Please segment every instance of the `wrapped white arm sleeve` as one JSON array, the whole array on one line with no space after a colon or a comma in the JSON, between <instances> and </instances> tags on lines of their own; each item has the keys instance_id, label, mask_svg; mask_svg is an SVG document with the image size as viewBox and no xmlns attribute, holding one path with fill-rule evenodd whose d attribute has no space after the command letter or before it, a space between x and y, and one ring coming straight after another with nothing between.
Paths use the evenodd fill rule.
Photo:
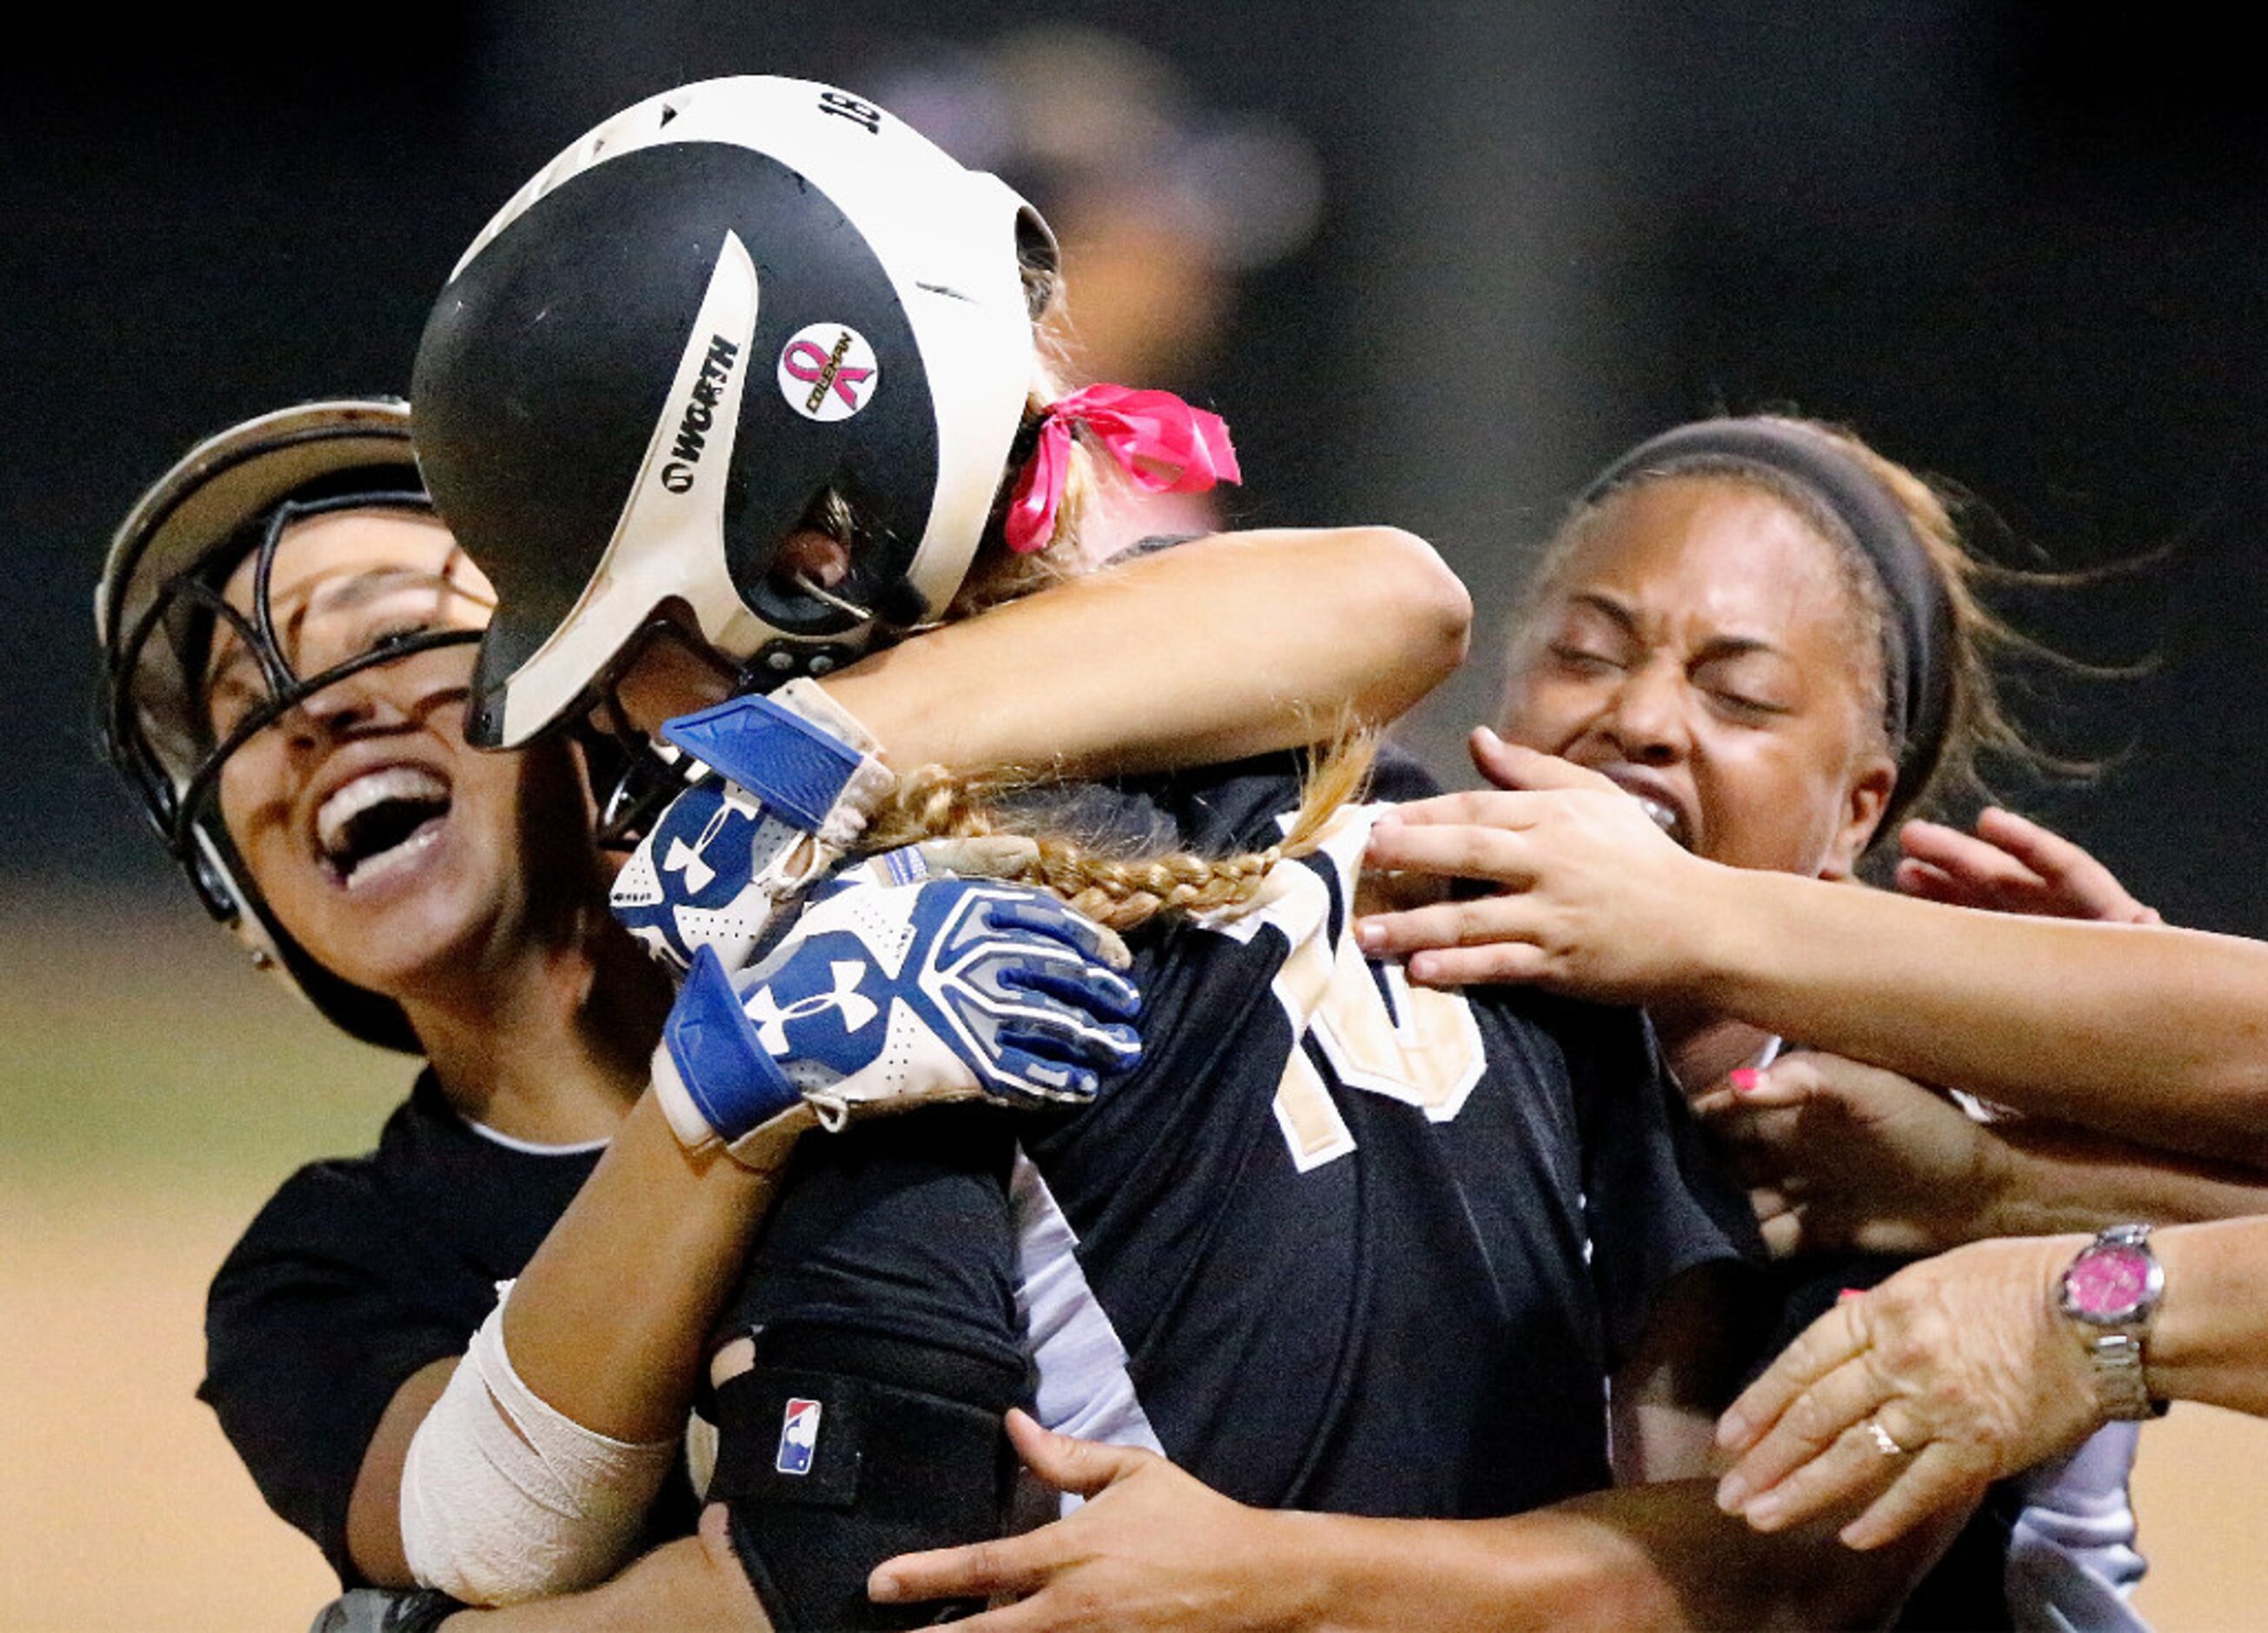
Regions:
<instances>
[{"instance_id":1,"label":"wrapped white arm sleeve","mask_svg":"<svg viewBox=\"0 0 2268 1633\"><path fill-rule=\"evenodd\" d=\"M672 1462L677 1441L633 1445L592 1432L540 1400L515 1373L503 1344L503 1297L472 1338L468 1354L413 1437L401 1478L401 1519L405 1556L417 1581L472 1605L501 1605L585 1588L612 1574L638 1539L644 1517Z\"/></svg>"}]
</instances>

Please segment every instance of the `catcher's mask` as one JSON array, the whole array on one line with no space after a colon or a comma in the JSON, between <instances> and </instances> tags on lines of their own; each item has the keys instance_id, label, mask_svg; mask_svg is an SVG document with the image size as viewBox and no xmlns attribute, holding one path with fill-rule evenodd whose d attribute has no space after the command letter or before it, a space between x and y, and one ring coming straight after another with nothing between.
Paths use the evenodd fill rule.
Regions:
<instances>
[{"instance_id":1,"label":"catcher's mask","mask_svg":"<svg viewBox=\"0 0 2268 1633\"><path fill-rule=\"evenodd\" d=\"M433 510L410 456L408 406L394 399L319 401L256 417L201 442L143 495L113 538L96 597L96 632L104 654L98 722L104 750L212 915L235 930L255 956L339 1026L366 1042L413 1052L418 1047L401 1009L389 1000L346 981L312 958L282 927L261 896L220 819L217 794L221 769L241 745L328 686L377 665L480 639L475 630L430 630L386 640L315 674L300 674L281 642L269 593L279 541L294 522L337 512L378 510L430 515ZM224 734L215 734L202 692L216 632L225 624L258 671L260 698ZM248 557L254 562L250 609L231 605L222 589Z\"/></svg>"},{"instance_id":2,"label":"catcher's mask","mask_svg":"<svg viewBox=\"0 0 2268 1633\"><path fill-rule=\"evenodd\" d=\"M998 503L1036 371L1034 320L1051 292L1057 248L1039 215L998 177L968 170L891 115L847 92L801 80L747 77L704 82L652 98L598 125L532 179L475 240L444 290L423 336L413 382L418 458L432 493L462 546L495 585L499 604L478 661L467 735L482 746L515 746L599 703L642 641L674 626L733 662L748 686L828 671L882 629L905 629L939 613L959 588ZM782 542L823 513L856 518L846 576L830 587L776 569Z\"/></svg>"}]
</instances>

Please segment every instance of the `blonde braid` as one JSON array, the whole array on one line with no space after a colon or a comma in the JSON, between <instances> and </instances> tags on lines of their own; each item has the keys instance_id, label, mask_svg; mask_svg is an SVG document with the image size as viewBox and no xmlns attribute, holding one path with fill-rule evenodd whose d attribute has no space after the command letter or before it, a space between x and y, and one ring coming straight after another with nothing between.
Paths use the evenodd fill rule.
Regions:
<instances>
[{"instance_id":1,"label":"blonde braid","mask_svg":"<svg viewBox=\"0 0 2268 1633\"><path fill-rule=\"evenodd\" d=\"M1184 918L1239 907L1254 900L1270 868L1316 849L1333 816L1356 795L1366 781L1375 754L1375 740L1365 733L1343 735L1314 765L1304 785L1301 804L1284 839L1261 850L1218 858L1180 850L1119 856L1065 833L1020 833L989 801L1012 783L1008 779L959 777L939 765L924 766L903 774L869 825L865 842L876 850L933 839L1025 838L1031 846L1005 847L997 853L1002 876L1045 889L1083 913L1114 930L1127 931L1159 917Z\"/></svg>"}]
</instances>

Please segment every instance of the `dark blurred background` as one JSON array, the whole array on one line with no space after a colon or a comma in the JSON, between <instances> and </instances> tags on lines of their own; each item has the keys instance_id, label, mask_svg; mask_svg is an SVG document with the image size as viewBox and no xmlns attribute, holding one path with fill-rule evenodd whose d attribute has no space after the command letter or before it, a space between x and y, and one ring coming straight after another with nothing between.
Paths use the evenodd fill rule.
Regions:
<instances>
[{"instance_id":1,"label":"dark blurred background","mask_svg":"<svg viewBox=\"0 0 2268 1633\"><path fill-rule=\"evenodd\" d=\"M96 21L69 46L15 45L0 71L0 351L6 362L0 511L10 798L0 808L0 883L20 902L48 885L186 900L89 750L90 593L104 539L138 490L198 436L259 410L335 391L402 390L423 315L461 246L522 178L598 117L670 84L733 70L792 73L865 88L973 160L1020 167L1071 239L1076 310L1082 233L1116 233L1120 268L1149 255L1191 325L1141 362L1232 419L1248 476L1225 514L1246 524L1390 520L1433 538L1494 614L1573 489L1622 446L1684 417L1784 404L1852 425L1896 459L1957 479L1989 504L1979 542L2022 567L2122 567L2084 587L2015 599L2025 625L2077 659L2156 667L2124 681L2050 676L2026 716L2051 745L2110 761L2090 788L2013 792L2094 846L2170 920L2268 934L2268 824L2255 820L2257 717L2268 696L2268 573L2253 537L2268 491L2254 453L2268 391L2257 336L2268 225L2268 115L2249 51L2178 11L2078 4L1648 5L1549 3L1048 7L1049 24L1114 27L1127 44L1073 39L1106 72L1055 99L1085 151L1035 152L1002 126L1030 89L1033 8L992 4L507 5L405 0L342 36L279 4L182 10L158 26ZM1493 705L1489 644L1408 735L1440 770L1462 776L1458 733Z\"/></svg>"},{"instance_id":2,"label":"dark blurred background","mask_svg":"<svg viewBox=\"0 0 2268 1633\"><path fill-rule=\"evenodd\" d=\"M1231 522L1394 521L1430 536L1472 585L1487 622L1470 671L1410 724L1410 744L1454 776L1462 728L1491 712L1496 617L1572 492L1622 447L1686 417L1785 404L1854 425L1896 459L1957 478L1988 501L1979 543L2015 566L2109 571L2084 587L2014 598L2027 626L2078 660L2157 667L2125 681L2048 676L2027 717L2051 745L2110 762L2093 787L2010 791L2085 839L2172 920L2268 935L2268 824L2255 820L2268 570L2253 540L2268 494L2255 452L2268 385L2257 344L2268 244L2268 109L2252 52L2176 5L1572 0L1014 7L990 0L396 4L379 9L261 4L172 8L159 22L52 11L0 54L0 643L8 794L0 809L0 1294L24 1341L0 1352L0 1520L28 1569L0 1572L0 1627L298 1627L330 1588L315 1553L267 1514L192 1391L201 1366L200 1288L262 1196L310 1154L364 1149L411 1069L318 1026L207 927L91 750L91 591L105 538L137 492L197 438L248 415L314 395L403 389L423 314L464 243L522 179L598 118L673 83L763 70L848 83L1033 191L1064 234L1087 361L1129 383L1174 386L1233 422L1249 482L1223 495ZM2257 1537L2264 1426L2187 1407L2146 1436L2139 1500L2154 1569L2142 1604L2166 1628L2223 1626L2268 1596Z\"/></svg>"}]
</instances>

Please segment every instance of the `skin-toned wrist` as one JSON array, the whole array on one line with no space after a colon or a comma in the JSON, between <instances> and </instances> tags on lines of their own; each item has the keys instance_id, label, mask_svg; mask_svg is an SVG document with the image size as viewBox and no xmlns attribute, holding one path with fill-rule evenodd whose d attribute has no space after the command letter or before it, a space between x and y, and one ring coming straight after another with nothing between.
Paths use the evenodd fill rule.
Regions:
<instances>
[{"instance_id":1,"label":"skin-toned wrist","mask_svg":"<svg viewBox=\"0 0 2268 1633\"><path fill-rule=\"evenodd\" d=\"M2063 1313L2061 1297L2065 1273L2095 1238L2088 1235L2040 1238L2038 1264L2041 1280L2041 1307L2045 1311L2047 1322L2063 1344L2079 1378L2084 1378L2084 1398L2091 1420L2082 1430L2066 1435L2065 1440L2072 1446L2111 1420L2104 1382L2097 1375L2095 1361L2088 1349L2088 1339L2073 1319ZM2062 1447L2051 1445L2042 1452L2043 1456Z\"/></svg>"},{"instance_id":2,"label":"skin-toned wrist","mask_svg":"<svg viewBox=\"0 0 2268 1633\"><path fill-rule=\"evenodd\" d=\"M1411 1550L1398 1544L1418 1539L1395 1537L1392 1529L1375 1522L1348 1516L1288 1513L1278 1517L1290 1522L1279 1533L1279 1540L1297 1549L1288 1563L1278 1556L1270 1578L1286 1586L1282 1628L1301 1633L1361 1633L1394 1624L1396 1602L1405 1597L1416 1572Z\"/></svg>"},{"instance_id":3,"label":"skin-toned wrist","mask_svg":"<svg viewBox=\"0 0 2268 1633\"><path fill-rule=\"evenodd\" d=\"M2046 1228L2036 1203L2043 1193L2043 1174L2030 1152L1985 1126L1979 1129L1973 1182L1956 1206L1968 1205L1967 1219L1949 1218L1945 1238L1937 1245L1940 1251L1988 1238L2034 1234Z\"/></svg>"},{"instance_id":4,"label":"skin-toned wrist","mask_svg":"<svg viewBox=\"0 0 2268 1633\"><path fill-rule=\"evenodd\" d=\"M2029 1455L2013 1458L2003 1474L2014 1474L2024 1466L2075 1445L2110 1419L2086 1338L2077 1323L2063 1312L2060 1297L2065 1272L2094 1239L2091 1234L2036 1237L2022 1244L2004 1238L2017 1285L2029 1303L2040 1335L2040 1359L2062 1378L2043 1378L2036 1385L2041 1396L2067 1400L2088 1420L2081 1425L2065 1424L2058 1432L2043 1424L2030 1425L2037 1437L2029 1442Z\"/></svg>"},{"instance_id":5,"label":"skin-toned wrist","mask_svg":"<svg viewBox=\"0 0 2268 1633\"><path fill-rule=\"evenodd\" d=\"M1329 1602L1329 1569L1333 1562L1327 1526L1336 1517L1245 1507L1235 1511L1239 1627L1277 1633L1309 1633L1322 1627L1322 1607Z\"/></svg>"},{"instance_id":6,"label":"skin-toned wrist","mask_svg":"<svg viewBox=\"0 0 2268 1633\"><path fill-rule=\"evenodd\" d=\"M1398 1520L1321 1515L1286 1515L1285 1538L1300 1548L1300 1562L1278 1573L1286 1590L1283 1606L1299 1614L1263 1625L1298 1629L1302 1633L1393 1633L1417 1625L1486 1627L1498 1629L1631 1629L1683 1625L1688 1618L1640 1536L1613 1518L1632 1493L1599 1495L1600 1512L1586 1498L1500 1521L1453 1522ZM1639 1506L1675 1487L1643 1488Z\"/></svg>"},{"instance_id":7,"label":"skin-toned wrist","mask_svg":"<svg viewBox=\"0 0 2268 1633\"><path fill-rule=\"evenodd\" d=\"M1692 997L1750 1022L1785 1032L1800 1031L1820 1005L1813 972L1822 953L1822 939L1847 933L1832 910L1840 901L1879 895L1860 885L1766 869L1738 868L1695 858L1697 870L1691 885L1676 898L1678 913L1690 914L1691 923L1673 927Z\"/></svg>"},{"instance_id":8,"label":"skin-toned wrist","mask_svg":"<svg viewBox=\"0 0 2268 1633\"><path fill-rule=\"evenodd\" d=\"M1660 914L1662 972L1654 1002L1673 1001L1730 1011L1729 995L1748 985L1769 957L1772 935L1767 915L1774 875L1737 868L1696 856L1683 861L1674 908Z\"/></svg>"},{"instance_id":9,"label":"skin-toned wrist","mask_svg":"<svg viewBox=\"0 0 2268 1633\"><path fill-rule=\"evenodd\" d=\"M817 1110L808 1102L801 1102L768 1120L734 1143L727 1154L733 1164L749 1177L741 1184L769 1188L777 1183L804 1135L820 1126Z\"/></svg>"},{"instance_id":10,"label":"skin-toned wrist","mask_svg":"<svg viewBox=\"0 0 2268 1633\"><path fill-rule=\"evenodd\" d=\"M2255 1414L2268 1414L2268 1369L2260 1359L2268 1350L2268 1299L2262 1295L2262 1267L2268 1262L2268 1219L2251 1218L2175 1228L2154 1234L2151 1243L2165 1272L2163 1301L2143 1344L2146 1382L2156 1399L2196 1400Z\"/></svg>"}]
</instances>

